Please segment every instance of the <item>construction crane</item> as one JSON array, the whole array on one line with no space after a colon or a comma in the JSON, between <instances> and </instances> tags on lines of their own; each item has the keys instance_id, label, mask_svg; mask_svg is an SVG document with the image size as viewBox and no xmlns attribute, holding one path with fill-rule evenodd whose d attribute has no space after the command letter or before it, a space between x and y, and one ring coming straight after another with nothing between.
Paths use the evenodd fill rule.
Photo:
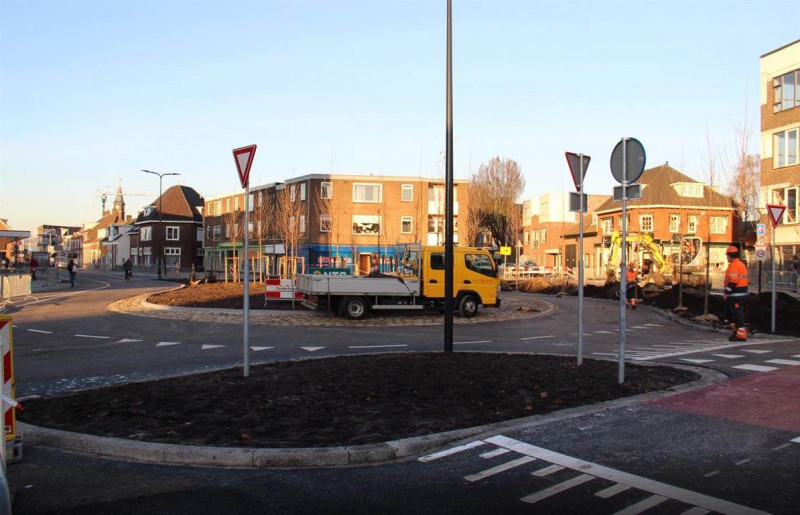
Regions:
<instances>
[{"instance_id":1,"label":"construction crane","mask_svg":"<svg viewBox=\"0 0 800 515\"><path fill-rule=\"evenodd\" d=\"M101 216L105 215L106 211L106 204L109 197L115 197L118 191L109 186L107 186L102 189L98 189L97 192L100 196L101 204ZM143 190L135 190L129 191L123 190L122 192L123 198L130 197L149 197L155 200L159 195L156 193Z\"/></svg>"}]
</instances>

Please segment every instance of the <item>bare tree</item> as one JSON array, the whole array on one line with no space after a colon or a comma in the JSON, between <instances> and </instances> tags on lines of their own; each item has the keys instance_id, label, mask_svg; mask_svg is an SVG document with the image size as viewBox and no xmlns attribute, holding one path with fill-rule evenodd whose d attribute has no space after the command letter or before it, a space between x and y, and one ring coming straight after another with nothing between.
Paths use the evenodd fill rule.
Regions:
<instances>
[{"instance_id":1,"label":"bare tree","mask_svg":"<svg viewBox=\"0 0 800 515\"><path fill-rule=\"evenodd\" d=\"M706 152L705 159L706 167L704 171L705 181L709 186L713 190L716 185L717 175L717 162L719 158L718 152L712 144L711 138L707 129L706 136ZM706 226L706 264L705 277L704 300L704 315L709 315L709 297L711 285L710 282L710 263L711 231L710 214Z\"/></svg>"},{"instance_id":2,"label":"bare tree","mask_svg":"<svg viewBox=\"0 0 800 515\"><path fill-rule=\"evenodd\" d=\"M512 244L516 241L509 227L509 222L517 208L517 198L523 193L525 182L520 166L513 160L494 157L487 163L481 164L477 173L470 177L470 187L471 197L479 210L483 219L483 227L489 231L494 242L497 246ZM473 197L471 192L478 192L477 196Z\"/></svg>"},{"instance_id":3,"label":"bare tree","mask_svg":"<svg viewBox=\"0 0 800 515\"><path fill-rule=\"evenodd\" d=\"M745 222L758 219L758 190L760 186L760 157L749 152L754 132L753 124L748 118L746 105L742 121L734 126L734 138L731 150L727 154L727 169L726 191L733 200L737 215L739 219L739 229L738 240L740 249L744 249Z\"/></svg>"},{"instance_id":4,"label":"bare tree","mask_svg":"<svg viewBox=\"0 0 800 515\"><path fill-rule=\"evenodd\" d=\"M469 193L469 200L465 218L460 225L459 230L459 240L464 242L465 246L473 246L477 245L477 239L481 232L481 229L484 225L483 212L480 207L478 200L482 192L473 190L470 186Z\"/></svg>"},{"instance_id":5,"label":"bare tree","mask_svg":"<svg viewBox=\"0 0 800 515\"><path fill-rule=\"evenodd\" d=\"M269 238L272 222L274 220L275 206L266 194L265 190L260 190L256 196L257 201L253 209L255 236L258 242L259 264L259 269L260 281L263 282L263 266L262 264L264 256L262 252L265 243Z\"/></svg>"},{"instance_id":6,"label":"bare tree","mask_svg":"<svg viewBox=\"0 0 800 515\"><path fill-rule=\"evenodd\" d=\"M425 233L423 229L427 226L427 207L425 185L425 181L419 180L418 189L415 193L413 205L414 205L414 219L413 234L416 243L423 244L423 236Z\"/></svg>"},{"instance_id":7,"label":"bare tree","mask_svg":"<svg viewBox=\"0 0 800 515\"><path fill-rule=\"evenodd\" d=\"M226 229L226 238L232 243L233 261L233 274L234 282L239 282L239 273L237 245L239 241L243 241L244 233L244 212L239 209L223 214L223 222ZM225 263L225 268L227 268L227 263Z\"/></svg>"},{"instance_id":8,"label":"bare tree","mask_svg":"<svg viewBox=\"0 0 800 515\"><path fill-rule=\"evenodd\" d=\"M299 241L302 233L301 218L304 214L303 205L292 193L295 184L289 184L282 187L276 192L275 215L275 228L279 238L283 242L288 270L290 277L295 278L297 271L296 266Z\"/></svg>"}]
</instances>

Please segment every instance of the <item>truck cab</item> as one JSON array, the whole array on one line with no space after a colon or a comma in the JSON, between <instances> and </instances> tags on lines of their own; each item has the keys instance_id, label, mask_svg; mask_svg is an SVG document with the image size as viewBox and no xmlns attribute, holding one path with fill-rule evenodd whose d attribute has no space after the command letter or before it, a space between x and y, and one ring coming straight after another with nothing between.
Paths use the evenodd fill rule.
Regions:
<instances>
[{"instance_id":1,"label":"truck cab","mask_svg":"<svg viewBox=\"0 0 800 515\"><path fill-rule=\"evenodd\" d=\"M480 305L495 307L499 306L499 287L498 270L488 250L468 247L455 247L453 253L453 294L456 308L461 316L470 317L475 315ZM445 279L445 250L443 246L422 247L422 275L423 291L426 297L432 300L439 299L444 303Z\"/></svg>"}]
</instances>

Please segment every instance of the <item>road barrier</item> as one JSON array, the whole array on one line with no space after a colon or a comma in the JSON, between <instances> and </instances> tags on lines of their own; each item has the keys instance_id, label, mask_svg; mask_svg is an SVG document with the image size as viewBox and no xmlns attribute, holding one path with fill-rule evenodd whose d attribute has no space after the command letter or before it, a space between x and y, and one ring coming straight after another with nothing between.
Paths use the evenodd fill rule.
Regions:
<instances>
[{"instance_id":1,"label":"road barrier","mask_svg":"<svg viewBox=\"0 0 800 515\"><path fill-rule=\"evenodd\" d=\"M294 298L299 300L303 298L303 294L297 291L293 279L266 279L265 284L265 302L272 300L291 300L294 292Z\"/></svg>"},{"instance_id":2,"label":"road barrier","mask_svg":"<svg viewBox=\"0 0 800 515\"><path fill-rule=\"evenodd\" d=\"M24 275L10 275L2 277L2 283L0 286L0 298L5 299L11 299L15 297L25 296L26 297L31 295L31 276L26 274Z\"/></svg>"},{"instance_id":3,"label":"road barrier","mask_svg":"<svg viewBox=\"0 0 800 515\"><path fill-rule=\"evenodd\" d=\"M0 315L0 348L2 352L2 370L3 380L1 405L3 413L5 438L4 445L6 464L21 460L21 441L17 438L16 427L16 410L19 406L15 398L15 384L13 360L13 325L11 316Z\"/></svg>"}]
</instances>

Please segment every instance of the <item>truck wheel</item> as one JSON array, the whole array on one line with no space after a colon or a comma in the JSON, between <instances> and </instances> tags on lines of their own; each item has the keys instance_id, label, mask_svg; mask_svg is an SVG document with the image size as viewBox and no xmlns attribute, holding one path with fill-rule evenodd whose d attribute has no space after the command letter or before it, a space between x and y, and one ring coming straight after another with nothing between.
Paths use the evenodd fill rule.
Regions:
<instances>
[{"instance_id":1,"label":"truck wheel","mask_svg":"<svg viewBox=\"0 0 800 515\"><path fill-rule=\"evenodd\" d=\"M470 318L474 317L477 313L478 309L478 300L476 296L471 294L465 294L461 299L458 306L459 313L462 317L466 318Z\"/></svg>"},{"instance_id":2,"label":"truck wheel","mask_svg":"<svg viewBox=\"0 0 800 515\"><path fill-rule=\"evenodd\" d=\"M367 315L368 309L367 302L361 297L348 297L343 301L342 308L342 313L345 318L353 320L358 320L362 319Z\"/></svg>"}]
</instances>

